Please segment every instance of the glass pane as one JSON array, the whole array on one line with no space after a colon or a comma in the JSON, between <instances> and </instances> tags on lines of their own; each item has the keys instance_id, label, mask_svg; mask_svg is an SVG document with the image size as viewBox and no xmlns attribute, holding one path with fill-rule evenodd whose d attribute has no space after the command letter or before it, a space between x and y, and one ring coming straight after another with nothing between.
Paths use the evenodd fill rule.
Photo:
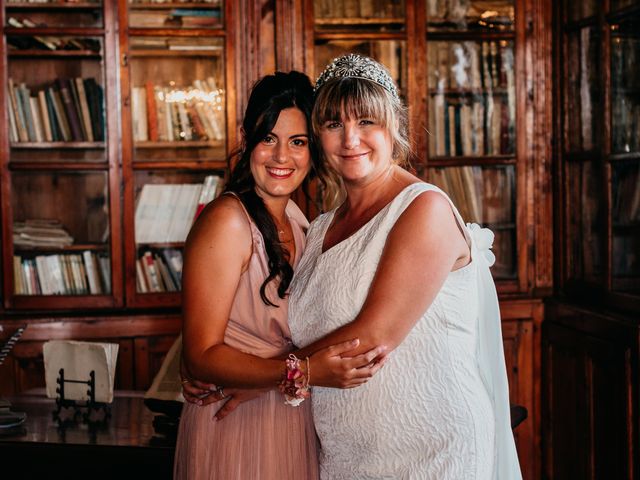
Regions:
<instances>
[{"instance_id":1,"label":"glass pane","mask_svg":"<svg viewBox=\"0 0 640 480\"><path fill-rule=\"evenodd\" d=\"M137 292L144 293L174 291L180 290L181 284L182 247L193 222L202 209L223 190L222 172L194 172L182 171L162 172L138 171L135 175L135 189L136 203L134 220L135 224L135 238L137 249Z\"/></svg>"},{"instance_id":2,"label":"glass pane","mask_svg":"<svg viewBox=\"0 0 640 480\"><path fill-rule=\"evenodd\" d=\"M503 31L513 30L514 18L514 0L426 0L428 30L432 31L445 30L480 30Z\"/></svg>"},{"instance_id":3,"label":"glass pane","mask_svg":"<svg viewBox=\"0 0 640 480\"><path fill-rule=\"evenodd\" d=\"M636 6L640 5L640 1L638 0L611 0L611 12L616 11L624 8Z\"/></svg>"},{"instance_id":4,"label":"glass pane","mask_svg":"<svg viewBox=\"0 0 640 480\"><path fill-rule=\"evenodd\" d=\"M596 8L599 2L595 0L582 0L578 1L570 0L566 2L567 13L569 21L576 21L592 16L596 13Z\"/></svg>"},{"instance_id":5,"label":"glass pane","mask_svg":"<svg viewBox=\"0 0 640 480\"><path fill-rule=\"evenodd\" d=\"M611 90L612 94L611 109L612 141L612 153L640 152L640 39L637 35L640 24L640 15L637 14L634 19L620 24L611 26L613 32L611 38Z\"/></svg>"},{"instance_id":6,"label":"glass pane","mask_svg":"<svg viewBox=\"0 0 640 480\"><path fill-rule=\"evenodd\" d=\"M399 87L402 94L406 94L407 81L406 54L406 42L397 40L381 40L377 41L361 40L333 40L329 41L316 41L315 54L315 74L317 77L333 59L339 56L349 53L355 53L368 56L376 60L381 63L388 69L394 80Z\"/></svg>"},{"instance_id":7,"label":"glass pane","mask_svg":"<svg viewBox=\"0 0 640 480\"><path fill-rule=\"evenodd\" d=\"M103 26L103 12L102 1L92 0L85 0L81 2L62 2L58 1L38 2L37 11L34 4L25 0L7 0L6 5L6 25L17 28L52 27L82 27L99 28Z\"/></svg>"},{"instance_id":8,"label":"glass pane","mask_svg":"<svg viewBox=\"0 0 640 480\"><path fill-rule=\"evenodd\" d=\"M631 291L640 292L640 165L636 162L625 162L612 165L612 219L613 227L612 264L613 286L615 290Z\"/></svg>"},{"instance_id":9,"label":"glass pane","mask_svg":"<svg viewBox=\"0 0 640 480\"><path fill-rule=\"evenodd\" d=\"M513 41L458 42L448 41L428 42L429 128L429 156L450 156L513 155L515 151L515 86Z\"/></svg>"},{"instance_id":10,"label":"glass pane","mask_svg":"<svg viewBox=\"0 0 640 480\"><path fill-rule=\"evenodd\" d=\"M134 28L220 28L223 23L223 9L221 0L192 0L188 3L182 2L155 2L147 0L129 0L129 26Z\"/></svg>"},{"instance_id":11,"label":"glass pane","mask_svg":"<svg viewBox=\"0 0 640 480\"><path fill-rule=\"evenodd\" d=\"M569 151L589 151L596 148L597 136L597 130L596 119L601 108L601 94L599 83L600 36L594 28L583 28L576 32L571 32L567 38L567 77L565 97L567 102L565 113L565 118L567 145Z\"/></svg>"},{"instance_id":12,"label":"glass pane","mask_svg":"<svg viewBox=\"0 0 640 480\"><path fill-rule=\"evenodd\" d=\"M56 294L73 295L108 294L111 290L109 239L108 176L105 172L60 173L56 172L24 173L12 173L12 197L14 240L14 285L16 295L51 295Z\"/></svg>"},{"instance_id":13,"label":"glass pane","mask_svg":"<svg viewBox=\"0 0 640 480\"><path fill-rule=\"evenodd\" d=\"M346 0L337 2L332 0L314 0L314 12L316 29L320 30L343 31L378 31L403 30L405 23L405 0Z\"/></svg>"},{"instance_id":14,"label":"glass pane","mask_svg":"<svg viewBox=\"0 0 640 480\"><path fill-rule=\"evenodd\" d=\"M131 40L131 113L135 155L134 160L140 161L169 160L224 160L226 156L225 88L223 40L207 37L136 37Z\"/></svg>"},{"instance_id":15,"label":"glass pane","mask_svg":"<svg viewBox=\"0 0 640 480\"><path fill-rule=\"evenodd\" d=\"M7 97L9 122L9 138L11 146L11 161L61 161L70 160L105 161L104 141L106 133L105 99L102 54L102 40L98 38L55 37L55 41L73 41L73 49L69 50L37 52L29 49L16 49L9 52ZM33 70L34 60L38 63L37 74Z\"/></svg>"},{"instance_id":16,"label":"glass pane","mask_svg":"<svg viewBox=\"0 0 640 480\"><path fill-rule=\"evenodd\" d=\"M568 213L567 224L569 243L568 247L569 271L569 277L590 281L602 281L604 264L603 249L604 235L603 206L600 200L603 196L602 189L602 173L592 160L588 162L573 162L568 164L567 181L568 190L566 212Z\"/></svg>"},{"instance_id":17,"label":"glass pane","mask_svg":"<svg viewBox=\"0 0 640 480\"><path fill-rule=\"evenodd\" d=\"M429 168L429 180L441 188L449 195L456 206L465 222L479 223L492 229L495 235L493 251L496 256L496 262L492 270L495 278L515 278L517 273L516 242L516 193L515 166L486 167L472 166L459 167Z\"/></svg>"}]
</instances>

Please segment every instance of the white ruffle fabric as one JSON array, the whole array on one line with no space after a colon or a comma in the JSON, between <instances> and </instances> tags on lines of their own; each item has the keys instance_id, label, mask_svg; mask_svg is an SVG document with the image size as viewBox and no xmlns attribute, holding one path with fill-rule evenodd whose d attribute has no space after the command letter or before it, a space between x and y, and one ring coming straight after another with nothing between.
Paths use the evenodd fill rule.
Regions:
<instances>
[{"instance_id":1,"label":"white ruffle fabric","mask_svg":"<svg viewBox=\"0 0 640 480\"><path fill-rule=\"evenodd\" d=\"M494 473L494 480L520 480L522 477L510 422L510 413L509 392L503 344L498 298L490 268L495 262L495 256L491 250L494 238L494 232L475 223L466 223L471 242L472 259L477 263L478 273L477 277L478 283L479 306L477 355L479 368L483 382L493 404L495 416L496 454Z\"/></svg>"}]
</instances>

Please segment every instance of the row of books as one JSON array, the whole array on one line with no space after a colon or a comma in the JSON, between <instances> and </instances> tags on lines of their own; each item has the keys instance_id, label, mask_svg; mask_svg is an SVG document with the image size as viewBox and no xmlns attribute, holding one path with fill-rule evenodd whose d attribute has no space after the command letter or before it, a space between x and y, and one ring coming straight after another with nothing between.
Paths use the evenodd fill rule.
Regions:
<instances>
[{"instance_id":1,"label":"row of books","mask_svg":"<svg viewBox=\"0 0 640 480\"><path fill-rule=\"evenodd\" d=\"M86 249L80 254L68 254L38 255L34 257L28 257L17 255L13 256L14 280L14 292L18 295L92 295L109 294L111 289L110 258L105 254L97 254Z\"/></svg>"},{"instance_id":2,"label":"row of books","mask_svg":"<svg viewBox=\"0 0 640 480\"><path fill-rule=\"evenodd\" d=\"M222 179L215 175L208 175L202 184L144 184L138 197L135 212L135 240L137 244L184 242L194 220L205 205L215 198L222 187Z\"/></svg>"},{"instance_id":3,"label":"row of books","mask_svg":"<svg viewBox=\"0 0 640 480\"><path fill-rule=\"evenodd\" d=\"M502 41L466 41L462 42L448 41L437 41L429 42L427 55L429 77L428 82L430 90L444 91L452 89L491 90L497 88L503 88L511 95L515 95L515 72L513 42Z\"/></svg>"},{"instance_id":4,"label":"row of books","mask_svg":"<svg viewBox=\"0 0 640 480\"><path fill-rule=\"evenodd\" d=\"M147 81L143 87L132 87L132 112L134 141L138 142L153 141L181 141L210 140L219 141L224 139L224 91L217 88L216 83L212 76L204 80L194 80L192 86L180 90L174 86L164 86L154 85L151 81Z\"/></svg>"},{"instance_id":5,"label":"row of books","mask_svg":"<svg viewBox=\"0 0 640 480\"><path fill-rule=\"evenodd\" d=\"M174 292L181 290L182 284L182 275L183 259L181 250L170 248L166 248L154 252L147 250L143 252L136 262L136 291L140 293Z\"/></svg>"},{"instance_id":6,"label":"row of books","mask_svg":"<svg viewBox=\"0 0 640 480\"><path fill-rule=\"evenodd\" d=\"M515 104L511 103L511 99L500 96L486 95L472 95L468 97L451 99L441 93L432 96L432 103L429 107L429 125L430 135L429 150L430 156L468 156L491 155L510 155L515 153Z\"/></svg>"},{"instance_id":7,"label":"row of books","mask_svg":"<svg viewBox=\"0 0 640 480\"><path fill-rule=\"evenodd\" d=\"M81 78L57 78L52 84L33 93L24 82L17 85L9 78L9 134L11 143L26 142L80 142L84 141L95 142L104 140L105 119L103 87L93 78Z\"/></svg>"},{"instance_id":8,"label":"row of books","mask_svg":"<svg viewBox=\"0 0 640 480\"><path fill-rule=\"evenodd\" d=\"M314 0L314 12L316 17L323 18L401 18L405 16L405 2L401 0Z\"/></svg>"},{"instance_id":9,"label":"row of books","mask_svg":"<svg viewBox=\"0 0 640 480\"><path fill-rule=\"evenodd\" d=\"M49 50L53 51L62 50L89 50L93 52L101 52L101 44L99 39L80 37L45 35L34 35L32 36L7 36L7 42L10 47L15 49L26 50L34 49L39 50ZM47 27L47 24L37 24L28 18L8 17L7 22L9 26L16 28L34 28Z\"/></svg>"},{"instance_id":10,"label":"row of books","mask_svg":"<svg viewBox=\"0 0 640 480\"><path fill-rule=\"evenodd\" d=\"M187 8L173 8L166 10L133 10L129 12L129 25L133 27L144 28L210 28L220 25L221 19L221 13L220 9L210 9L202 10Z\"/></svg>"},{"instance_id":11,"label":"row of books","mask_svg":"<svg viewBox=\"0 0 640 480\"><path fill-rule=\"evenodd\" d=\"M512 166L491 168L484 168L477 166L464 166L458 167L430 168L429 173L430 181L449 195L459 211L464 221L482 224L506 226L511 225L515 226L515 171Z\"/></svg>"}]
</instances>

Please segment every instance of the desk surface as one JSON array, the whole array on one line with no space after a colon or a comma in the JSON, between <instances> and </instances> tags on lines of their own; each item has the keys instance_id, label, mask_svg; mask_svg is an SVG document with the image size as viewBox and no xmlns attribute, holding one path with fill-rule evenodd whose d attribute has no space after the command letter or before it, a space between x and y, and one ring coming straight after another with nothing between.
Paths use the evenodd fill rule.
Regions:
<instances>
[{"instance_id":1,"label":"desk surface","mask_svg":"<svg viewBox=\"0 0 640 480\"><path fill-rule=\"evenodd\" d=\"M36 478L46 472L50 474L57 464L67 473L77 473L77 477L96 478L96 471L108 476L117 475L121 478L132 478L144 471L144 478L153 473L154 478L170 478L174 447L166 439L155 435L152 424L153 414L143 405L143 393L122 391L116 393L111 409L111 417L106 425L92 428L82 422L60 429L52 414L55 408L54 400L46 398L43 390L10 398L11 410L26 412L27 416L23 431L15 435L0 436L0 466L10 464L20 466L19 474L10 478Z\"/></svg>"}]
</instances>

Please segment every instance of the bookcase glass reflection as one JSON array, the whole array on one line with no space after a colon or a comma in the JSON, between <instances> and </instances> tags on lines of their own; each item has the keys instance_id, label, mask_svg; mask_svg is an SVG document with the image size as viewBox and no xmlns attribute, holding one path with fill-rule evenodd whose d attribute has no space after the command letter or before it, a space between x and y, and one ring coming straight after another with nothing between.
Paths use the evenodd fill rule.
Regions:
<instances>
[{"instance_id":1,"label":"bookcase glass reflection","mask_svg":"<svg viewBox=\"0 0 640 480\"><path fill-rule=\"evenodd\" d=\"M512 41L502 40L483 40L479 41L432 41L428 42L429 128L429 157L434 157L515 155L515 91L514 46Z\"/></svg>"},{"instance_id":2,"label":"bookcase glass reflection","mask_svg":"<svg viewBox=\"0 0 640 480\"><path fill-rule=\"evenodd\" d=\"M427 18L427 27L429 31L467 30L480 31L504 31L513 30L515 11L513 0L426 0Z\"/></svg>"},{"instance_id":3,"label":"bookcase glass reflection","mask_svg":"<svg viewBox=\"0 0 640 480\"><path fill-rule=\"evenodd\" d=\"M598 116L593 113L602 110L602 93L599 80L601 73L599 60L601 53L602 37L592 25L567 32L567 47L568 64L566 81L567 88L573 93L566 98L569 104L565 112L566 132L566 149L570 152L592 151L600 142L597 137L599 130L596 123Z\"/></svg>"},{"instance_id":4,"label":"bookcase glass reflection","mask_svg":"<svg viewBox=\"0 0 640 480\"><path fill-rule=\"evenodd\" d=\"M428 180L448 193L464 220L489 227L495 234L493 249L497 260L491 270L496 279L514 279L517 274L516 213L516 175L514 165L492 167L470 166L428 168Z\"/></svg>"},{"instance_id":5,"label":"bookcase glass reflection","mask_svg":"<svg viewBox=\"0 0 640 480\"><path fill-rule=\"evenodd\" d=\"M316 75L320 74L326 65L327 65L335 58L348 53L356 53L374 58L385 66L400 89L401 95L405 94L407 85L406 45L406 41L402 40L354 40L346 38L338 40L328 40L318 39L315 43L315 69Z\"/></svg>"},{"instance_id":6,"label":"bookcase glass reflection","mask_svg":"<svg viewBox=\"0 0 640 480\"><path fill-rule=\"evenodd\" d=\"M405 29L405 2L401 0L346 0L342 1L328 0L314 0L315 25L317 30L360 32L373 31L401 31Z\"/></svg>"},{"instance_id":7,"label":"bookcase glass reflection","mask_svg":"<svg viewBox=\"0 0 640 480\"><path fill-rule=\"evenodd\" d=\"M129 26L133 28L177 28L181 29L198 28L220 28L223 24L223 12L220 0L192 0L188 2L156 2L145 0L129 0Z\"/></svg>"},{"instance_id":8,"label":"bookcase glass reflection","mask_svg":"<svg viewBox=\"0 0 640 480\"><path fill-rule=\"evenodd\" d=\"M136 261L136 292L141 293L152 293L175 292L181 290L182 256L182 249L188 233L194 221L205 206L219 194L223 187L223 172L161 171L140 170L135 172L135 196L136 200L134 221L135 225Z\"/></svg>"},{"instance_id":9,"label":"bookcase glass reflection","mask_svg":"<svg viewBox=\"0 0 640 480\"><path fill-rule=\"evenodd\" d=\"M73 42L74 48L61 50L43 50L27 48L34 37L8 36L7 43L14 46L8 53L8 96L9 136L11 147L11 161L53 161L70 160L105 161L105 119L102 39L95 37L75 37L60 35L49 35L47 42ZM38 75L33 74L33 62L38 62ZM81 153L71 153L72 148L87 150Z\"/></svg>"},{"instance_id":10,"label":"bookcase glass reflection","mask_svg":"<svg viewBox=\"0 0 640 480\"><path fill-rule=\"evenodd\" d=\"M226 153L225 96L223 39L211 37L196 37L140 36L130 38L129 48L131 80L131 110L134 145L134 161L224 160Z\"/></svg>"},{"instance_id":11,"label":"bookcase glass reflection","mask_svg":"<svg viewBox=\"0 0 640 480\"><path fill-rule=\"evenodd\" d=\"M611 78L611 161L611 229L611 260L612 290L640 294L640 108L640 75L638 71L640 58L640 39L637 32L640 26L640 11L636 11L611 24L610 54Z\"/></svg>"},{"instance_id":12,"label":"bookcase glass reflection","mask_svg":"<svg viewBox=\"0 0 640 480\"><path fill-rule=\"evenodd\" d=\"M106 172L92 171L42 171L38 172L11 172L12 187L14 287L15 295L108 295L111 291L111 278L109 252L110 237L108 176Z\"/></svg>"},{"instance_id":13,"label":"bookcase glass reflection","mask_svg":"<svg viewBox=\"0 0 640 480\"><path fill-rule=\"evenodd\" d=\"M603 234L604 217L605 213L600 199L604 196L602 181L602 168L600 164L594 161L585 161L575 160L565 164L567 183L566 209L572 214L568 217L567 231L571 243L568 253L568 265L570 278L581 278L589 282L598 283L603 282L605 260L603 246L605 240Z\"/></svg>"},{"instance_id":14,"label":"bookcase glass reflection","mask_svg":"<svg viewBox=\"0 0 640 480\"><path fill-rule=\"evenodd\" d=\"M41 27L57 27L103 28L104 24L102 8L102 0L66 1L60 0L39 1L18 0L6 0L6 25L18 28L26 27L30 28ZM45 41L37 48L60 49L60 45L54 48L47 44L47 36L44 36Z\"/></svg>"}]
</instances>

